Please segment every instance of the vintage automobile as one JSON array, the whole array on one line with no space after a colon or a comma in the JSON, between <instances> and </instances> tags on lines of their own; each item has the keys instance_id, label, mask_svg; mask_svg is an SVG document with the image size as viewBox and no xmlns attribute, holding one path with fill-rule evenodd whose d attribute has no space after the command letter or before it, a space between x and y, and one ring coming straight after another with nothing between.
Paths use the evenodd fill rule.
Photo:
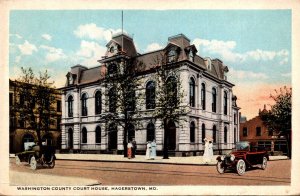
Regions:
<instances>
[{"instance_id":1,"label":"vintage automobile","mask_svg":"<svg viewBox=\"0 0 300 196\"><path fill-rule=\"evenodd\" d=\"M260 149L252 145L251 147L250 142L244 141L236 143L236 147L231 153L217 157L217 171L221 174L225 172L227 170L234 170L239 174L237 175L242 175L245 173L246 169L251 168L258 165L262 168L261 169L265 170L267 166L267 162L269 159L268 153L265 149Z\"/></svg>"},{"instance_id":2,"label":"vintage automobile","mask_svg":"<svg viewBox=\"0 0 300 196\"><path fill-rule=\"evenodd\" d=\"M38 165L38 164L42 166L46 166L49 168L54 168L55 164L55 158L56 160L55 153L55 147L51 146L42 146L42 148L39 147L41 146L36 145L32 145L34 146L31 146L23 152L17 153L15 157L16 164L20 166L21 162L26 162L29 164L31 169L36 170Z\"/></svg>"}]
</instances>

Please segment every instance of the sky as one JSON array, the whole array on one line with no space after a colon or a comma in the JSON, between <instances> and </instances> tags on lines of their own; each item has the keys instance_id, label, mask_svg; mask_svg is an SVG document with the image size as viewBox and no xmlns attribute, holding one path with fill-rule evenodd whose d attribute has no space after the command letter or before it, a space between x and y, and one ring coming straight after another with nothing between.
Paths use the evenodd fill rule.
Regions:
<instances>
[{"instance_id":1,"label":"sky","mask_svg":"<svg viewBox=\"0 0 300 196\"><path fill-rule=\"evenodd\" d=\"M258 111L266 105L268 110L273 103L269 94L275 94L274 90L286 86L291 87L291 10L159 10L123 10L123 28L125 32L132 36L136 47L139 53L144 53L165 47L169 37L182 33L187 36L196 47L200 56L204 57L219 58L229 69L228 80L234 84L233 92L238 98L237 104L241 108L240 113L250 119L258 115ZM63 87L66 81L66 75L72 66L79 64L90 67L99 65L97 61L105 54L107 44L114 33L121 32L122 27L121 10L14 10L10 12L9 33L9 73L10 79L17 79L21 73L20 67L31 67L36 73L47 70L55 82L55 87Z\"/></svg>"}]
</instances>

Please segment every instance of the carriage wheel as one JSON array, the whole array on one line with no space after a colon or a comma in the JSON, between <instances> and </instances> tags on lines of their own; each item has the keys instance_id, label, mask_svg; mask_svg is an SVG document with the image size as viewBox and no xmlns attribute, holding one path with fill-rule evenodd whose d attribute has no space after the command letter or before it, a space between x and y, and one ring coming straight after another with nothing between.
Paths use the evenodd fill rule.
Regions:
<instances>
[{"instance_id":1,"label":"carriage wheel","mask_svg":"<svg viewBox=\"0 0 300 196\"><path fill-rule=\"evenodd\" d=\"M15 157L16 165L21 165L21 162L19 157L17 156Z\"/></svg>"},{"instance_id":2,"label":"carriage wheel","mask_svg":"<svg viewBox=\"0 0 300 196\"><path fill-rule=\"evenodd\" d=\"M241 160L238 160L236 167L236 168L238 175L243 175L245 173L246 169L246 164L244 160L240 159Z\"/></svg>"}]
</instances>

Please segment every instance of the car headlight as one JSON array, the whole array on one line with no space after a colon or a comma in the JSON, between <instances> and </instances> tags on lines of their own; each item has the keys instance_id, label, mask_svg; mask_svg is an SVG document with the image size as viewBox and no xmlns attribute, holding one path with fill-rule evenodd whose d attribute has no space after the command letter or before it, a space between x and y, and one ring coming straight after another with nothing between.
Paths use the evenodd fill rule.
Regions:
<instances>
[{"instance_id":1,"label":"car headlight","mask_svg":"<svg viewBox=\"0 0 300 196\"><path fill-rule=\"evenodd\" d=\"M231 161L234 161L235 157L234 155L231 155L230 158Z\"/></svg>"},{"instance_id":2,"label":"car headlight","mask_svg":"<svg viewBox=\"0 0 300 196\"><path fill-rule=\"evenodd\" d=\"M225 158L225 156L221 156L221 157L222 162Z\"/></svg>"}]
</instances>

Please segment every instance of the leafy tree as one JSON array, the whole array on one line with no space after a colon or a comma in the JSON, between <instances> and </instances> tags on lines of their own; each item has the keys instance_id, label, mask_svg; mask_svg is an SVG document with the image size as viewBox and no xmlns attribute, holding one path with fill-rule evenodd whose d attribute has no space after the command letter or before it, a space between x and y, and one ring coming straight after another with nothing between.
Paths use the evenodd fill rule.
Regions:
<instances>
[{"instance_id":1,"label":"leafy tree","mask_svg":"<svg viewBox=\"0 0 300 196\"><path fill-rule=\"evenodd\" d=\"M122 127L124 132L123 133L123 137L124 157L127 157L127 144L128 132L130 128L130 125L137 127L139 122L133 119L139 117L138 111L136 105L139 105L140 99L140 95L137 90L139 83L137 75L138 72L136 68L142 66L143 64L134 59L133 60L125 61L121 63L112 63L106 66L106 70L103 81L102 81L105 85L105 95L106 99L104 105L105 103L105 111L101 115L100 119L105 121L107 125L114 123ZM109 126L106 126L106 133L110 135L112 130L109 130Z\"/></svg>"},{"instance_id":2,"label":"leafy tree","mask_svg":"<svg viewBox=\"0 0 300 196\"><path fill-rule=\"evenodd\" d=\"M52 106L56 99L55 95L56 91L54 86L54 82L49 81L50 77L47 71L43 73L40 72L38 76L36 76L31 68L26 69L26 68L21 67L22 75L15 81L16 83L19 95L19 102L16 103L13 109L14 113L19 116L19 120L23 121L27 126L36 132L38 141L37 140L38 144L41 148L42 144L41 133L43 131L48 132L51 124L54 120L55 114L54 109Z\"/></svg>"},{"instance_id":3,"label":"leafy tree","mask_svg":"<svg viewBox=\"0 0 300 196\"><path fill-rule=\"evenodd\" d=\"M183 100L185 96L185 93L182 87L180 79L180 72L179 67L176 68L174 63L169 63L165 55L161 53L154 61L157 66L155 75L154 76L156 83L156 92L155 90L156 98L156 105L154 115L155 119L161 119L162 121L161 127L164 129L163 157L164 159L168 159L169 155L168 156L169 136L169 123L173 121L180 124L187 120L183 116L189 113L189 106Z\"/></svg>"},{"instance_id":4,"label":"leafy tree","mask_svg":"<svg viewBox=\"0 0 300 196\"><path fill-rule=\"evenodd\" d=\"M292 95L292 88L287 88L285 85L284 88L280 88L280 90L275 90L275 95L270 94L270 96L275 102L275 104L271 106L271 110L267 112L262 114L261 118L266 126L270 131L272 131L279 136L285 136L288 146L288 155L291 159L291 123Z\"/></svg>"}]
</instances>

